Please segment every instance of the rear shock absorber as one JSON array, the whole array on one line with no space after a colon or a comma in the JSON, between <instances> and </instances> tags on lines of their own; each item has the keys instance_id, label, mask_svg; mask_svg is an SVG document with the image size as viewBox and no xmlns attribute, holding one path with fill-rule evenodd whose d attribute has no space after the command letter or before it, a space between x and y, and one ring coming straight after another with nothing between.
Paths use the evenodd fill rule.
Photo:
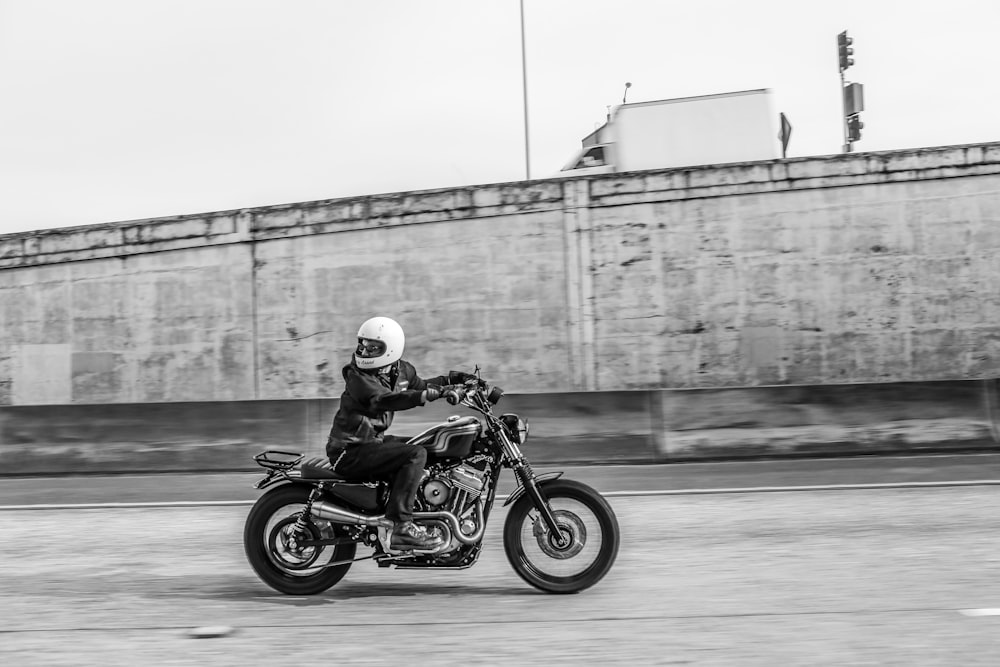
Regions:
<instances>
[{"instance_id":1,"label":"rear shock absorber","mask_svg":"<svg viewBox=\"0 0 1000 667\"><path fill-rule=\"evenodd\" d=\"M299 515L292 529L294 534L299 538L305 537L309 536L308 525L313 503L317 501L322 496L323 484L321 483L313 488L305 504L305 508Z\"/></svg>"}]
</instances>

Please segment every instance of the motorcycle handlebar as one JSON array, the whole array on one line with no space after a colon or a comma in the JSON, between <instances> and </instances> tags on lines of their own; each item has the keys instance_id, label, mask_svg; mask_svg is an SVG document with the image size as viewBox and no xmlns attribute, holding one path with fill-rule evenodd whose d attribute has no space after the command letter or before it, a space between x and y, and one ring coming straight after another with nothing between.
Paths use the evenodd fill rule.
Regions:
<instances>
[{"instance_id":1,"label":"motorcycle handlebar","mask_svg":"<svg viewBox=\"0 0 1000 667\"><path fill-rule=\"evenodd\" d=\"M476 392L482 390L491 389L487 397L490 403L494 405L498 402L503 395L503 390L498 387L490 387L485 381L479 380L470 380L464 385L453 385L446 388L442 393L442 395L450 405L456 405L463 401L470 392Z\"/></svg>"}]
</instances>

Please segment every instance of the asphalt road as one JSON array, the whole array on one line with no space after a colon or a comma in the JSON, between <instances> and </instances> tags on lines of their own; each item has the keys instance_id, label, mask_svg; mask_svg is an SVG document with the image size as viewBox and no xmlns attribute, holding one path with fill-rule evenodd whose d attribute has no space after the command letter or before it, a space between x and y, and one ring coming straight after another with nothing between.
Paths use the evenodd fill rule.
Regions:
<instances>
[{"instance_id":1,"label":"asphalt road","mask_svg":"<svg viewBox=\"0 0 1000 667\"><path fill-rule=\"evenodd\" d=\"M1000 665L1000 500L995 485L922 486L931 476L912 460L890 462L888 484L915 483L910 487L755 492L749 489L771 486L767 474L745 479L744 491L679 495L617 495L638 482L627 470L567 469L567 477L592 476L609 495L624 534L615 568L597 586L575 596L552 596L533 590L514 574L503 555L500 533L506 512L498 508L493 514L482 559L469 570L446 572L380 569L369 562L356 563L343 582L323 595L303 599L276 594L255 578L242 553L241 532L247 508L243 505L29 510L0 508L0 663L7 665L257 665L323 663L387 665L576 665L580 664L701 665ZM145 499L159 498L156 477L139 480ZM973 477L985 460L967 460L954 466ZM191 633L200 628L220 628L220 637L200 638ZM203 483L204 491L185 499L218 497ZM796 483L813 478L796 469ZM722 474L717 489L733 483Z\"/></svg>"},{"instance_id":2,"label":"asphalt road","mask_svg":"<svg viewBox=\"0 0 1000 667\"><path fill-rule=\"evenodd\" d=\"M999 454L988 454L878 457L873 456L821 459L797 459L651 465L536 467L538 473L562 470L565 475L589 484L603 493L652 492L680 493L740 489L779 488L813 486L928 484L992 480L1000 482L1000 458ZM96 503L191 502L237 502L254 500L260 493L251 486L263 475L253 473L185 474L38 477L0 477L0 506L37 505L70 505ZM512 473L504 471L499 494L509 493L516 485Z\"/></svg>"}]
</instances>

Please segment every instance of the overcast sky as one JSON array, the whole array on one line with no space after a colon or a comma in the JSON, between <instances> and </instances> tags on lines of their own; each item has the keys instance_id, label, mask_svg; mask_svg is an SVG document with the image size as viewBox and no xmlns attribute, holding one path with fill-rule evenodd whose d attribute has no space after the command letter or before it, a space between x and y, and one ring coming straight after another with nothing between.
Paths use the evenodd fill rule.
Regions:
<instances>
[{"instance_id":1,"label":"overcast sky","mask_svg":"<svg viewBox=\"0 0 1000 667\"><path fill-rule=\"evenodd\" d=\"M0 0L0 233L15 232L371 194L521 180L526 178L519 0ZM847 71L848 79L865 84L864 132L856 151L1000 141L1000 3L993 0L757 0L524 0L531 178L554 175L620 100L627 80L631 102L762 88L773 89L775 105L794 125L788 157L838 153L842 142L836 34L847 29L854 40L856 65Z\"/></svg>"}]
</instances>

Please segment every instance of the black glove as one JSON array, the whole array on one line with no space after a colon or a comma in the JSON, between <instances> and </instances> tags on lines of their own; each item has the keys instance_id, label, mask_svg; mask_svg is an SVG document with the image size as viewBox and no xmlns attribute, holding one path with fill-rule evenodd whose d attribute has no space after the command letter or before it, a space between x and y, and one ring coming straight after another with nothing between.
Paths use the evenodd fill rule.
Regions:
<instances>
[{"instance_id":1,"label":"black glove","mask_svg":"<svg viewBox=\"0 0 1000 667\"><path fill-rule=\"evenodd\" d=\"M432 384L427 384L424 391L424 395L426 402L431 402L438 399L442 394L442 389L440 386Z\"/></svg>"},{"instance_id":2,"label":"black glove","mask_svg":"<svg viewBox=\"0 0 1000 667\"><path fill-rule=\"evenodd\" d=\"M449 383L452 384L464 384L471 380L479 381L476 375L458 371L450 371L448 375Z\"/></svg>"}]
</instances>

